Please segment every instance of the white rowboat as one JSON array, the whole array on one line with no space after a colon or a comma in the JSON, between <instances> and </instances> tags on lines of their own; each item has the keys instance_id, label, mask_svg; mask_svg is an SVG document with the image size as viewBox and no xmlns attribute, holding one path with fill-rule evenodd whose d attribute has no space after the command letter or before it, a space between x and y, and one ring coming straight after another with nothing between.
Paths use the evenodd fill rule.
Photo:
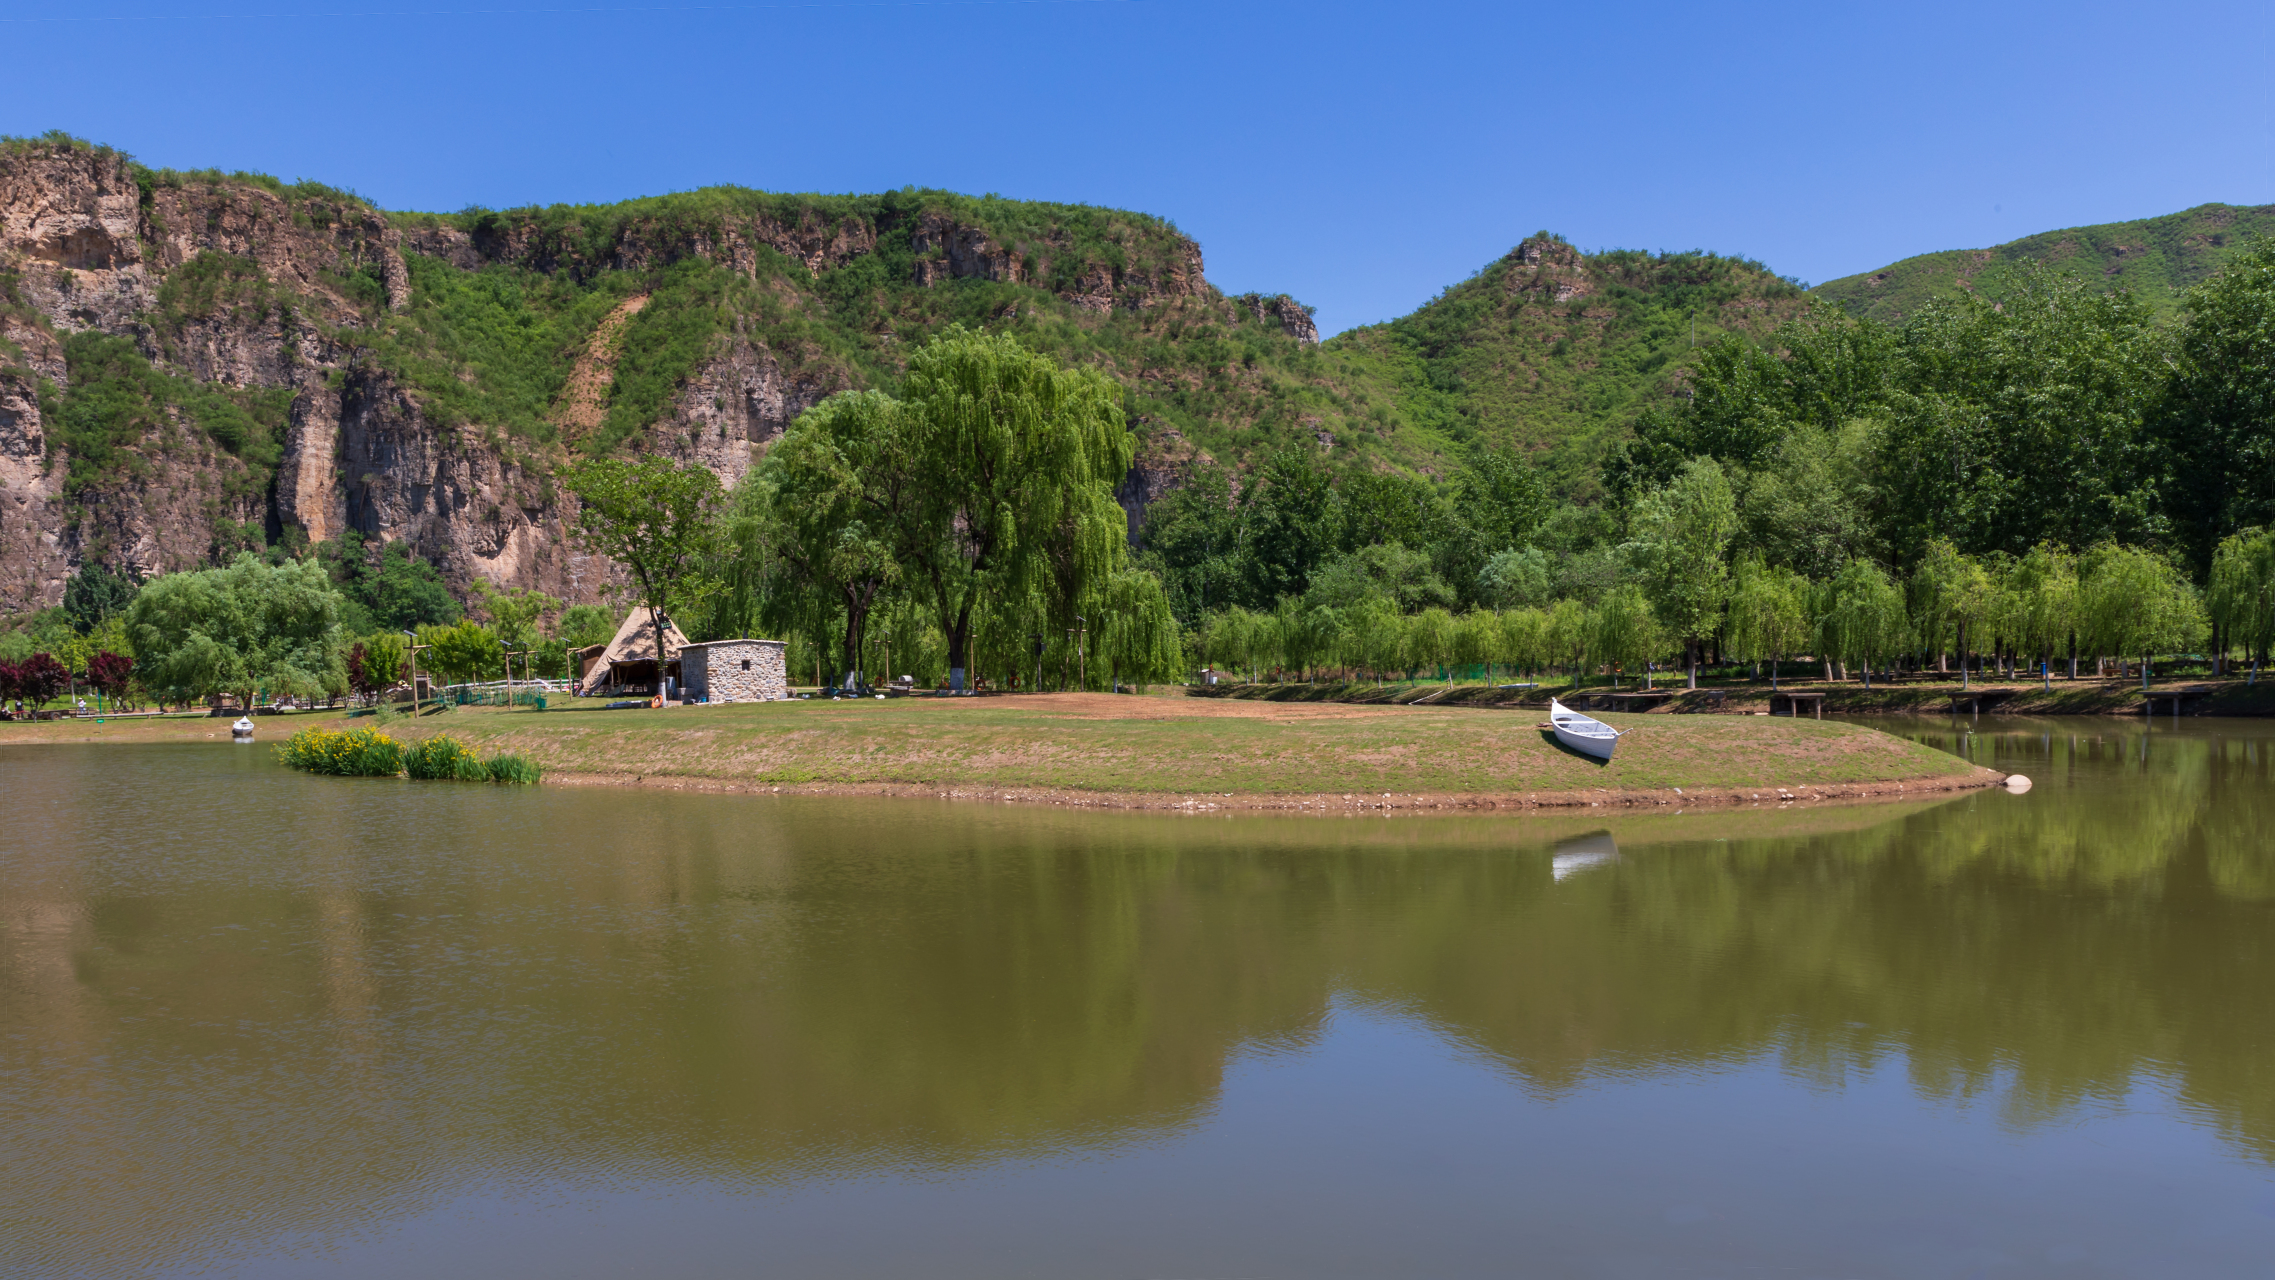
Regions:
<instances>
[{"instance_id":1,"label":"white rowboat","mask_svg":"<svg viewBox=\"0 0 2275 1280\"><path fill-rule=\"evenodd\" d=\"M1552 697L1550 709L1552 730L1558 741L1572 750L1607 761L1611 759L1622 732L1592 718L1565 707Z\"/></svg>"},{"instance_id":2,"label":"white rowboat","mask_svg":"<svg viewBox=\"0 0 2275 1280\"><path fill-rule=\"evenodd\" d=\"M231 725L233 741L241 743L249 743L253 741L255 730L255 724L247 717L242 716Z\"/></svg>"}]
</instances>

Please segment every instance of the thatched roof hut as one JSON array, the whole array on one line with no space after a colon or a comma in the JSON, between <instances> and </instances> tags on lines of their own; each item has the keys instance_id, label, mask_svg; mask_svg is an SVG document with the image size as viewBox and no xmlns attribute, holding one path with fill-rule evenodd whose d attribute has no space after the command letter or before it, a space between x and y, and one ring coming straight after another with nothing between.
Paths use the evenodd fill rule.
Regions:
<instances>
[{"instance_id":1,"label":"thatched roof hut","mask_svg":"<svg viewBox=\"0 0 2275 1280\"><path fill-rule=\"evenodd\" d=\"M665 613L663 617L663 636L660 652L649 608L636 605L626 617L609 643L575 651L578 678L588 693L600 688L623 691L658 692L659 676L678 677L679 654L690 642Z\"/></svg>"}]
</instances>

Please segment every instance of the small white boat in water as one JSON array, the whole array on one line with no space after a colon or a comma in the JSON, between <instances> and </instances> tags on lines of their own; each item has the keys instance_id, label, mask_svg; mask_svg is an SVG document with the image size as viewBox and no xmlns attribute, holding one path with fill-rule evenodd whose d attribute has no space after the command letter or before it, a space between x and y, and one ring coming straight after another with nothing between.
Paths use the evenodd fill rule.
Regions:
<instances>
[{"instance_id":1,"label":"small white boat in water","mask_svg":"<svg viewBox=\"0 0 2275 1280\"><path fill-rule=\"evenodd\" d=\"M1557 740L1573 750L1608 761L1613 755L1622 732L1592 718L1564 707L1558 700L1551 698L1550 723Z\"/></svg>"},{"instance_id":2,"label":"small white boat in water","mask_svg":"<svg viewBox=\"0 0 2275 1280\"><path fill-rule=\"evenodd\" d=\"M249 743L253 740L255 729L254 723L247 717L242 716L231 725L233 741L244 743Z\"/></svg>"}]
</instances>

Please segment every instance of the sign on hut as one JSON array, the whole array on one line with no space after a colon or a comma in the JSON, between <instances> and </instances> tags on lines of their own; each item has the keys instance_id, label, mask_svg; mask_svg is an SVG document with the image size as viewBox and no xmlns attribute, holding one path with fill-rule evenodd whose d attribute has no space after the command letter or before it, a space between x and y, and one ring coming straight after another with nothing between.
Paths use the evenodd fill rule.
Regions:
<instances>
[{"instance_id":1,"label":"sign on hut","mask_svg":"<svg viewBox=\"0 0 2275 1280\"><path fill-rule=\"evenodd\" d=\"M580 692L585 696L655 695L661 692L660 679L680 679L680 653L690 643L666 614L663 618L664 634L660 648L649 609L643 605L632 608L609 643L575 651Z\"/></svg>"}]
</instances>

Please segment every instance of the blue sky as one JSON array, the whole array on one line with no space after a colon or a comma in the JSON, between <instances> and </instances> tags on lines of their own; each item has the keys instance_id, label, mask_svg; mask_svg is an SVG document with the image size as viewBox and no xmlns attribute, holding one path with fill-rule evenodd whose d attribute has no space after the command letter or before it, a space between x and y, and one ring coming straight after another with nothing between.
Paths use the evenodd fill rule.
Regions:
<instances>
[{"instance_id":1,"label":"blue sky","mask_svg":"<svg viewBox=\"0 0 2275 1280\"><path fill-rule=\"evenodd\" d=\"M908 184L1142 209L1171 218L1202 243L1211 280L1228 291L1287 292L1317 307L1324 332L1403 315L1543 227L1588 248L1717 249L1815 283L1929 250L1984 245L2058 227L2170 212L2203 202L2275 203L2275 5L1737 5L1564 6L1140 0L708 7L430 0L96 0L68 6L0 0L0 133L60 128L125 148L153 166L245 168L352 187L391 208L431 209L605 200L727 182L778 190L871 191Z\"/></svg>"}]
</instances>

